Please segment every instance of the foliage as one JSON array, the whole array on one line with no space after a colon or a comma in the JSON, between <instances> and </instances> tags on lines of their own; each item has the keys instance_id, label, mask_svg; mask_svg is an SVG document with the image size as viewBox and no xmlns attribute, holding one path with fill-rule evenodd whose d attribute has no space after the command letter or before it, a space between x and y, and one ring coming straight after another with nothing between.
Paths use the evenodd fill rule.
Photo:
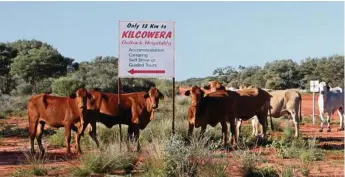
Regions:
<instances>
[{"instance_id":1,"label":"foliage","mask_svg":"<svg viewBox=\"0 0 345 177\"><path fill-rule=\"evenodd\" d=\"M223 85L228 86L238 87L242 85L250 85L260 87L265 87L269 89L285 89L294 88L309 89L309 81L316 79L322 81L327 81L334 87L339 86L343 88L344 86L344 56L334 55L333 56L317 58L306 58L298 63L290 59L275 60L271 62L267 62L264 66L240 66L236 68L232 66L228 66L221 68L217 68L212 72L215 77L199 78L192 78L178 83L180 84L189 86L192 85L199 85L205 84L210 80L214 80L216 79L223 83Z\"/></svg>"},{"instance_id":2,"label":"foliage","mask_svg":"<svg viewBox=\"0 0 345 177\"><path fill-rule=\"evenodd\" d=\"M34 41L28 41L24 40L22 41L18 41L13 44L13 46L16 46L19 52L17 56L13 60L11 67L10 74L13 76L24 79L27 82L33 85L34 92L38 93L37 83L45 78L54 77L65 75L67 71L67 67L73 63L73 59L64 57L55 49L52 46L42 42L33 40Z\"/></svg>"},{"instance_id":3,"label":"foliage","mask_svg":"<svg viewBox=\"0 0 345 177\"><path fill-rule=\"evenodd\" d=\"M79 88L84 87L85 84L82 81L67 77L61 77L52 82L52 87L53 93L54 93L61 96L70 96L73 92Z\"/></svg>"},{"instance_id":4,"label":"foliage","mask_svg":"<svg viewBox=\"0 0 345 177\"><path fill-rule=\"evenodd\" d=\"M15 58L17 54L17 50L16 50L7 44L3 43L0 43L0 94L9 94L10 92L14 87L13 79L9 73L10 71L10 65L12 64L13 60L13 58Z\"/></svg>"}]
</instances>

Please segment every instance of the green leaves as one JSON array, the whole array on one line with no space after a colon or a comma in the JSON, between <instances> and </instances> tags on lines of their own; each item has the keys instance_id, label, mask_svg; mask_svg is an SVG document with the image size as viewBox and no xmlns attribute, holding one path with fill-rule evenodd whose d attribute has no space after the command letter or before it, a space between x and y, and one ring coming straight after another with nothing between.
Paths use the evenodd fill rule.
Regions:
<instances>
[{"instance_id":1,"label":"green leaves","mask_svg":"<svg viewBox=\"0 0 345 177\"><path fill-rule=\"evenodd\" d=\"M27 82L34 86L34 91L37 92L37 83L45 78L62 76L66 74L68 66L72 65L73 59L63 57L57 50L53 48L49 45L36 40L28 41L17 41L12 44L12 46L16 47L19 51L18 55L14 58L11 67L10 74L13 76L24 79Z\"/></svg>"},{"instance_id":2,"label":"green leaves","mask_svg":"<svg viewBox=\"0 0 345 177\"><path fill-rule=\"evenodd\" d=\"M344 56L334 55L329 57L315 58L307 58L299 63L296 62L291 59L277 60L266 63L263 67L257 66L239 66L237 70L230 66L215 69L213 73L215 75L219 75L218 80L234 86L245 85L251 85L261 87L265 87L269 89L280 89L297 88L308 89L310 80L328 81L334 87L338 86L343 87L344 85Z\"/></svg>"}]
</instances>

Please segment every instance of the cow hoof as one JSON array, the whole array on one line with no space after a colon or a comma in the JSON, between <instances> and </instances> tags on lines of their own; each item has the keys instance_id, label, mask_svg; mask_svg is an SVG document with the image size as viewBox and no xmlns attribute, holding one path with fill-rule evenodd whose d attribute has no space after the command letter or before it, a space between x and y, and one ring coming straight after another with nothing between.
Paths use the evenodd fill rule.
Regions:
<instances>
[{"instance_id":1,"label":"cow hoof","mask_svg":"<svg viewBox=\"0 0 345 177\"><path fill-rule=\"evenodd\" d=\"M319 132L323 132L323 129L319 129Z\"/></svg>"},{"instance_id":2,"label":"cow hoof","mask_svg":"<svg viewBox=\"0 0 345 177\"><path fill-rule=\"evenodd\" d=\"M331 132L331 129L328 129L327 132Z\"/></svg>"}]
</instances>

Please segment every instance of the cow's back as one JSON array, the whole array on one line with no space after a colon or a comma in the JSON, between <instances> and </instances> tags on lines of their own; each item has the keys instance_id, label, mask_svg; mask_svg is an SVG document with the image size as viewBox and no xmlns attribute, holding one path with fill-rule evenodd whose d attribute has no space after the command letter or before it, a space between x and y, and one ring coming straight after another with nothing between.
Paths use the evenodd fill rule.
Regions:
<instances>
[{"instance_id":1,"label":"cow's back","mask_svg":"<svg viewBox=\"0 0 345 177\"><path fill-rule=\"evenodd\" d=\"M276 91L269 92L272 96L270 104L272 108L271 111L272 115L276 115L274 114L280 115L280 112L285 109L291 109L296 108L297 110L301 100L301 96L300 93L294 90L276 90Z\"/></svg>"},{"instance_id":2,"label":"cow's back","mask_svg":"<svg viewBox=\"0 0 345 177\"><path fill-rule=\"evenodd\" d=\"M229 96L233 101L235 105L236 115L236 117L244 119L248 119L252 117L257 113L261 111L263 111L263 106L269 103L271 97L269 93L259 88L251 88L249 89L245 89L234 92L235 91L228 91L229 95Z\"/></svg>"},{"instance_id":3,"label":"cow's back","mask_svg":"<svg viewBox=\"0 0 345 177\"><path fill-rule=\"evenodd\" d=\"M335 108L336 107L339 106L343 106L344 104L344 94L342 88L338 87L337 87L330 89L329 94L330 98L328 99L331 99L330 102L334 103Z\"/></svg>"},{"instance_id":4,"label":"cow's back","mask_svg":"<svg viewBox=\"0 0 345 177\"><path fill-rule=\"evenodd\" d=\"M209 125L214 126L218 124L220 122L225 120L229 117L229 113L233 112L231 109L231 99L230 101L228 96L223 93L217 92L218 93L213 92L201 99L198 106L196 116L195 123L196 127L209 124Z\"/></svg>"},{"instance_id":5,"label":"cow's back","mask_svg":"<svg viewBox=\"0 0 345 177\"><path fill-rule=\"evenodd\" d=\"M52 96L53 95L44 94L41 94L34 96L30 99L27 107L30 120L31 119L38 119L43 121L53 127L58 127L63 126L63 123L67 121L64 119L72 119L80 117L81 115L78 109L73 100L66 97Z\"/></svg>"}]
</instances>

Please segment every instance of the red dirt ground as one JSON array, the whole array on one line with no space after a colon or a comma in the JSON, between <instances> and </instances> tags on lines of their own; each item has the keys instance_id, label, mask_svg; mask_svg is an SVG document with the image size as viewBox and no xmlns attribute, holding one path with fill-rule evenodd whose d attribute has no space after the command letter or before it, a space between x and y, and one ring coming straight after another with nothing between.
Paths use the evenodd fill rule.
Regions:
<instances>
[{"instance_id":1,"label":"red dirt ground","mask_svg":"<svg viewBox=\"0 0 345 177\"><path fill-rule=\"evenodd\" d=\"M340 149L344 149L344 131L337 131L339 124L338 114L336 114L332 117L331 122L332 132L318 132L319 128L319 117L315 116L315 125L312 125L311 121L312 107L312 95L308 95L302 95L303 103L302 107L303 123L300 128L301 134L305 137L317 137L320 141L319 145L325 148L330 147ZM29 152L29 138L11 137L6 137L4 138L0 138L0 176L9 176L14 171L19 168L30 168L30 166L25 164L23 152ZM43 165L47 167L58 168L48 173L48 176L69 176L68 168L79 165L77 157L70 157L66 155L65 148L59 148L47 145L47 142L43 141L45 147L47 147L47 154L49 154L49 162ZM311 170L309 176L344 176L344 156L343 151L337 154L326 151L326 158L322 161L313 162L309 167ZM276 166L285 167L289 165L295 164L299 167L301 165L298 159L279 159L276 155L275 149L260 147L250 151L260 151L264 154L268 161ZM21 128L27 128L27 118L12 117L7 119L0 119L0 124L11 124ZM232 156L230 151L229 156L229 163L231 164L227 169L229 176L242 176L237 162ZM318 115L317 102L316 105L316 115ZM294 176L300 176L299 172ZM140 161L145 160L145 158L141 158ZM315 97L317 100L317 93ZM34 148L38 151L37 147Z\"/></svg>"}]
</instances>

